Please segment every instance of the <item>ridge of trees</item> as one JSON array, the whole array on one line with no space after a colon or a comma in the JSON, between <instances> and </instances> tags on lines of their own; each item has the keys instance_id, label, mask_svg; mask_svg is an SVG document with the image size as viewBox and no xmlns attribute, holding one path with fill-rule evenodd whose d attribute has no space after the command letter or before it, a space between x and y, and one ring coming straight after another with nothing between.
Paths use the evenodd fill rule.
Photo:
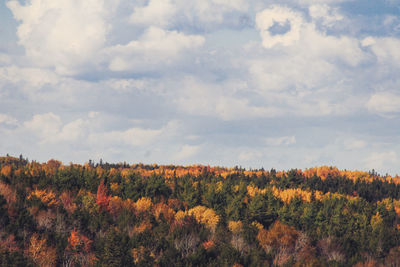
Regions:
<instances>
[{"instance_id":1,"label":"ridge of trees","mask_svg":"<svg viewBox=\"0 0 400 267\"><path fill-rule=\"evenodd\" d=\"M375 171L367 172L342 170L325 166L301 170L296 169L285 171L247 170L239 167L229 168L196 165L188 166L131 164L123 163L114 164L89 162L83 165L73 164L65 165L56 160L40 163L26 159L7 156L0 159L0 266L222 266L398 266L400 262L400 180L398 176L378 175Z\"/></svg>"}]
</instances>

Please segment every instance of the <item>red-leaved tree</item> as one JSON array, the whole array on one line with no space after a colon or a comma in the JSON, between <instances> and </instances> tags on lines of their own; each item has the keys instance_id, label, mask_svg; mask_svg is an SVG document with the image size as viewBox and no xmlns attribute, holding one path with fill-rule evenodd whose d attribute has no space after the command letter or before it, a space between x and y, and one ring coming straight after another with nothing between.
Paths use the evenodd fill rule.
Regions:
<instances>
[{"instance_id":1,"label":"red-leaved tree","mask_svg":"<svg viewBox=\"0 0 400 267\"><path fill-rule=\"evenodd\" d=\"M97 205L102 209L100 210L108 210L109 201L111 197L108 193L107 187L104 185L104 181L102 181L99 185L97 191L97 196L96 201Z\"/></svg>"}]
</instances>

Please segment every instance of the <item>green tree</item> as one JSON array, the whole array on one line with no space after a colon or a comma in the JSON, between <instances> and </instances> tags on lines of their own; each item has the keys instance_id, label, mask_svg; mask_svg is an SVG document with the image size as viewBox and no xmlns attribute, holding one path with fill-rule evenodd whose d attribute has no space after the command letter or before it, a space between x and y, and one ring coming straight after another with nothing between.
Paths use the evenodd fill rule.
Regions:
<instances>
[{"instance_id":1,"label":"green tree","mask_svg":"<svg viewBox=\"0 0 400 267\"><path fill-rule=\"evenodd\" d=\"M118 230L112 227L106 235L105 239L103 252L100 258L101 262L101 266L113 267L126 266L133 266L133 261L129 252L128 239L126 235L124 235Z\"/></svg>"}]
</instances>

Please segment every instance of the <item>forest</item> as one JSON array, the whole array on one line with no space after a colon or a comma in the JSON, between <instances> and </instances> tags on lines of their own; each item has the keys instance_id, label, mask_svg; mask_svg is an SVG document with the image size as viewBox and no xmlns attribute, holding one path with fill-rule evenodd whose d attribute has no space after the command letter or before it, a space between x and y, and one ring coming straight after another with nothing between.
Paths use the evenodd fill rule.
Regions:
<instances>
[{"instance_id":1,"label":"forest","mask_svg":"<svg viewBox=\"0 0 400 267\"><path fill-rule=\"evenodd\" d=\"M108 163L65 164L53 159L43 163L16 157L5 156L0 158L0 266L243 266L400 266L400 177L383 176L375 172L340 170L335 167L323 166L303 170L295 169L284 171L258 169L248 170L238 167L230 168L195 165L188 166L131 164L123 163L112 164Z\"/></svg>"}]
</instances>

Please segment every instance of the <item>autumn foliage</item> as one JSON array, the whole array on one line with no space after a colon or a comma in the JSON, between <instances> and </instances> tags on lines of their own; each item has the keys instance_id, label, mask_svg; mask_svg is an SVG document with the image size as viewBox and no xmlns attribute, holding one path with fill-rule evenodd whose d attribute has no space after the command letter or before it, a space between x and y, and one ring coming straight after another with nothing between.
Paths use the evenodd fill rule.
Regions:
<instances>
[{"instance_id":1,"label":"autumn foliage","mask_svg":"<svg viewBox=\"0 0 400 267\"><path fill-rule=\"evenodd\" d=\"M74 200L70 192L65 191L65 192L62 193L59 198L65 209L69 214L71 214L76 210L77 206L74 202Z\"/></svg>"},{"instance_id":2,"label":"autumn foliage","mask_svg":"<svg viewBox=\"0 0 400 267\"><path fill-rule=\"evenodd\" d=\"M39 199L41 202L49 206L55 207L56 206L59 204L57 197L56 199L56 194L50 190L42 190L36 189L26 198L29 200L35 198Z\"/></svg>"},{"instance_id":3,"label":"autumn foliage","mask_svg":"<svg viewBox=\"0 0 400 267\"><path fill-rule=\"evenodd\" d=\"M382 176L374 172L342 170L328 166L280 171L272 169L246 170L240 167L230 168L197 165L183 166L93 162L82 165L51 160L45 163L10 157L0 157L0 266L7 266L361 266L398 266L400 253L400 180L398 176Z\"/></svg>"},{"instance_id":4,"label":"autumn foliage","mask_svg":"<svg viewBox=\"0 0 400 267\"><path fill-rule=\"evenodd\" d=\"M18 251L19 249L15 240L15 236L12 234L6 236L5 237L3 233L0 233L0 251L3 250L5 250L11 253L14 252Z\"/></svg>"},{"instance_id":5,"label":"autumn foliage","mask_svg":"<svg viewBox=\"0 0 400 267\"><path fill-rule=\"evenodd\" d=\"M96 201L97 205L103 210L107 210L108 209L109 201L111 197L112 196L108 194L108 190L106 186L105 187L104 182L101 182L97 190Z\"/></svg>"},{"instance_id":6,"label":"autumn foliage","mask_svg":"<svg viewBox=\"0 0 400 267\"><path fill-rule=\"evenodd\" d=\"M13 190L11 186L4 183L0 182L0 195L2 195L9 204L17 202L16 201L16 194L15 190Z\"/></svg>"},{"instance_id":7,"label":"autumn foliage","mask_svg":"<svg viewBox=\"0 0 400 267\"><path fill-rule=\"evenodd\" d=\"M51 267L55 265L57 255L56 248L48 246L47 243L47 239L39 237L39 235L34 233L30 239L29 248L28 246L27 254L32 258L34 262L40 266L47 267Z\"/></svg>"},{"instance_id":8,"label":"autumn foliage","mask_svg":"<svg viewBox=\"0 0 400 267\"><path fill-rule=\"evenodd\" d=\"M276 221L272 227L268 230L263 229L258 232L257 238L262 248L268 253L274 249L285 248L289 249L294 247L296 240L298 236L298 232L292 227L283 224L279 221Z\"/></svg>"},{"instance_id":9,"label":"autumn foliage","mask_svg":"<svg viewBox=\"0 0 400 267\"><path fill-rule=\"evenodd\" d=\"M220 219L220 216L216 214L214 210L208 208L203 206L197 206L188 211L188 215L193 216L196 220L199 223L203 224L207 227L213 231L215 231L217 225Z\"/></svg>"}]
</instances>

